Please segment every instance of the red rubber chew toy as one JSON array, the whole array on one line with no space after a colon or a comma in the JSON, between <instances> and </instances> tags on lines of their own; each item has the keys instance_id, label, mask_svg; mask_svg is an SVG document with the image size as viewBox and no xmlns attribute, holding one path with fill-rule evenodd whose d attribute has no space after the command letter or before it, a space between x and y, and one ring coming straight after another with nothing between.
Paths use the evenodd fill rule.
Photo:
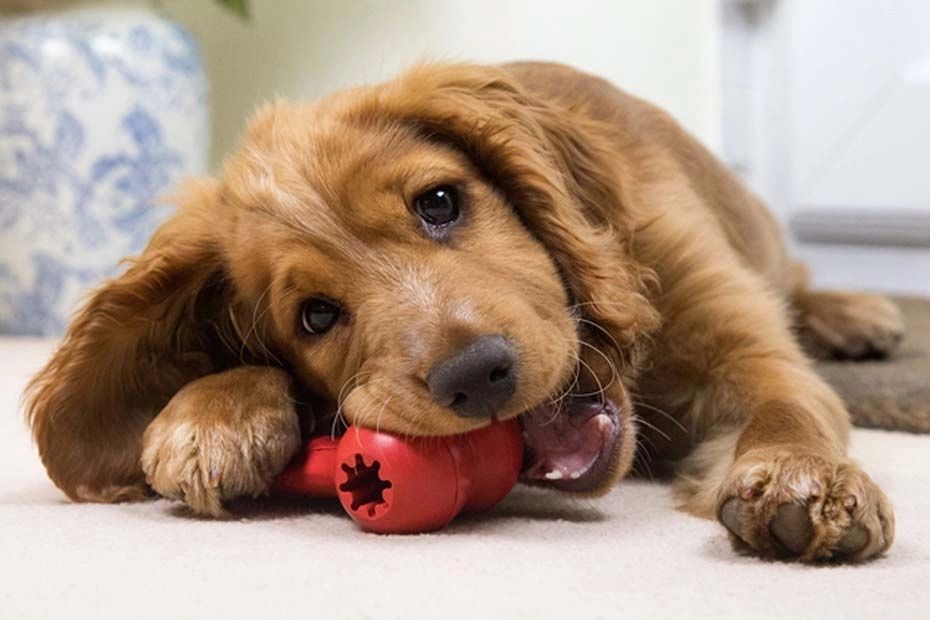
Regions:
<instances>
[{"instance_id":1,"label":"red rubber chew toy","mask_svg":"<svg viewBox=\"0 0 930 620\"><path fill-rule=\"evenodd\" d=\"M338 497L345 510L363 529L380 533L416 533L442 529L460 512L487 510L501 500L515 485L521 469L523 454L522 433L518 422L509 419L463 435L403 439L390 434L351 426L338 441L326 436L312 439L275 481L272 491L283 494L316 497Z\"/></svg>"}]
</instances>

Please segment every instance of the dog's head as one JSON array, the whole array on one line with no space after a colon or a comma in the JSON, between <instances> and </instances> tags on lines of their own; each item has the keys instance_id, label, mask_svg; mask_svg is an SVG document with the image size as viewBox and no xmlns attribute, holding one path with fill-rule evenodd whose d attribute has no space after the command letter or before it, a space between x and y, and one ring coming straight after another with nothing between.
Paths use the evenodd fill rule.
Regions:
<instances>
[{"instance_id":1,"label":"dog's head","mask_svg":"<svg viewBox=\"0 0 930 620\"><path fill-rule=\"evenodd\" d=\"M311 105L272 104L258 112L218 183L201 187L159 239L178 248L193 234L199 247L213 247L212 259L200 263L217 274L197 280L221 290L229 305L222 322L253 357L284 362L311 392L323 398L347 422L408 435L453 434L522 414L528 451L525 479L579 492L599 492L629 468L635 443L625 383L644 334L656 325L656 314L644 295L647 273L631 259L629 214L623 200L622 173L608 128L537 101L499 70L465 65L427 65L382 86L344 92Z\"/></svg>"}]
</instances>

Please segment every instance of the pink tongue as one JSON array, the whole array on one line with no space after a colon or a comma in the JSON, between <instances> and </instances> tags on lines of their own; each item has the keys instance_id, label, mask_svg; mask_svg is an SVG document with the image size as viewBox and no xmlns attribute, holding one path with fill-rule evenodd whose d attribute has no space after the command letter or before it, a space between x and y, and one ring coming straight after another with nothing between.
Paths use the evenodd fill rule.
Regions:
<instances>
[{"instance_id":1,"label":"pink tongue","mask_svg":"<svg viewBox=\"0 0 930 620\"><path fill-rule=\"evenodd\" d=\"M575 480L587 473L598 460L614 426L614 422L596 406L585 406L582 411L570 413L556 412L554 408L539 408L523 416L524 436L529 454L529 462L523 473L524 478L536 480Z\"/></svg>"}]
</instances>

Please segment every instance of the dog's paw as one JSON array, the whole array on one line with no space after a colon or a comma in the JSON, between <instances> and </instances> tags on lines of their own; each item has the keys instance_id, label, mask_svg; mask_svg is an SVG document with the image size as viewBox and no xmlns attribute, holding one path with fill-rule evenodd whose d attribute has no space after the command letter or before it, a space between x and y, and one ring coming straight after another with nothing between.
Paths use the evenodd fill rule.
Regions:
<instances>
[{"instance_id":1,"label":"dog's paw","mask_svg":"<svg viewBox=\"0 0 930 620\"><path fill-rule=\"evenodd\" d=\"M731 532L735 543L763 556L785 559L855 561L867 560L885 552L893 543L894 519L892 507L883 492L859 467L847 461L834 462L812 454L787 451L762 450L744 455L734 465L718 497L717 519Z\"/></svg>"},{"instance_id":2,"label":"dog's paw","mask_svg":"<svg viewBox=\"0 0 930 620\"><path fill-rule=\"evenodd\" d=\"M227 377L231 372L204 378L187 386L179 392L149 426L144 435L141 462L148 484L163 497L184 501L195 514L217 517L227 516L223 502L237 497L255 497L266 493L274 477L283 470L300 446L300 432L297 414L287 389L283 389L279 381L251 381L252 377Z\"/></svg>"},{"instance_id":3,"label":"dog's paw","mask_svg":"<svg viewBox=\"0 0 930 620\"><path fill-rule=\"evenodd\" d=\"M895 349L903 337L904 327L899 308L890 300L884 296L856 293L811 292L804 295L798 302L801 313L799 320L799 337L808 354L820 359L862 359L887 356Z\"/></svg>"}]
</instances>

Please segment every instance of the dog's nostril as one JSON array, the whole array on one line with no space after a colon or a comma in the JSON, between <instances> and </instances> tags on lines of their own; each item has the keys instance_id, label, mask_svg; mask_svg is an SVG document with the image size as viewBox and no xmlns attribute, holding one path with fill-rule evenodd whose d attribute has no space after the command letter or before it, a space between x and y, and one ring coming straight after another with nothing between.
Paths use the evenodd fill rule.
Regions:
<instances>
[{"instance_id":1,"label":"dog's nostril","mask_svg":"<svg viewBox=\"0 0 930 620\"><path fill-rule=\"evenodd\" d=\"M468 400L467 395L461 392L457 392L455 395L450 407L454 408L464 404Z\"/></svg>"},{"instance_id":2,"label":"dog's nostril","mask_svg":"<svg viewBox=\"0 0 930 620\"><path fill-rule=\"evenodd\" d=\"M489 381L492 383L496 383L507 378L510 371L510 367L495 367L491 372L489 376Z\"/></svg>"}]
</instances>

